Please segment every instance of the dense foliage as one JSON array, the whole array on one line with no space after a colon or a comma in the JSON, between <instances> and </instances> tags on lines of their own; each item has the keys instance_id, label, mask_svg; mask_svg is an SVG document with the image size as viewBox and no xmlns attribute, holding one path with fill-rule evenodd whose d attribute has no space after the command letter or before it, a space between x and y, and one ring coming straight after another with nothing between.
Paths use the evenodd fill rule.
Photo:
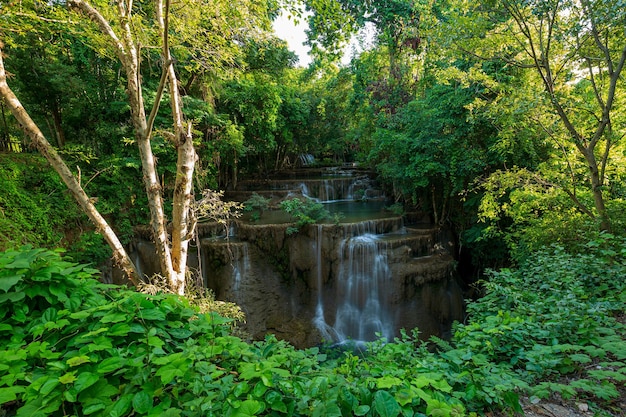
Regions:
<instances>
[{"instance_id":1,"label":"dense foliage","mask_svg":"<svg viewBox=\"0 0 626 417\"><path fill-rule=\"evenodd\" d=\"M60 181L35 155L0 153L0 250L0 316L0 415L170 415L457 416L494 409L520 410L519 399L535 402L554 395L587 403L593 411L618 414L623 403L626 362L624 317L626 260L626 196L624 68L626 61L624 1L407 1L306 0L314 62L308 69L294 68L294 54L268 32L280 4L297 1L241 2L191 0L172 16L170 33L186 121L190 121L197 154L195 196L207 188L235 188L241 176L262 177L275 169L296 166L302 154L313 154L320 163L358 162L375 169L389 194L403 210L427 212L435 225L452 230L461 258L468 249L481 281L482 298L468 303L468 322L456 326L453 340L422 342L411 332L393 343L371 342L366 351L319 348L298 351L269 335L264 342L248 343L233 335L232 322L213 313L201 314L187 300L171 295L148 295L98 283L89 267L68 262L70 258L99 266L111 253L70 200ZM103 36L79 19L69 18L63 2L24 1L0 6L0 34L12 87L125 244L132 238L134 226L148 222L147 198L134 136L123 71ZM155 42L152 2L134 2L139 9L133 22L140 53L143 98L149 107L158 102L162 63ZM172 113L164 104L155 118L151 145L165 197L173 194L178 173L176 150L167 145ZM293 199L282 203L297 228L329 217L320 204ZM368 28L373 31L371 47L341 67L338 53L350 37ZM24 137L2 103L1 140ZM29 243L39 247L65 246L68 256L37 249L8 250ZM258 196L247 204L259 219L269 203ZM217 205L219 192L203 194ZM173 210L169 201L163 206L167 216ZM94 0L94 4L109 7L114 3Z\"/></svg>"},{"instance_id":2,"label":"dense foliage","mask_svg":"<svg viewBox=\"0 0 626 417\"><path fill-rule=\"evenodd\" d=\"M416 415L461 416L490 409L520 410L519 398L523 395L534 401L556 394L566 399L575 398L605 412L618 412L618 399L626 377L625 327L622 316L626 302L625 268L626 260L625 241L605 234L601 240L588 243L585 253L567 253L561 248L546 249L518 269L492 272L485 297L470 304L468 323L458 325L452 341L434 340L437 349L406 335L392 343L372 342L361 353L315 348L299 351L269 335L265 342L247 343L232 335L228 320L214 313L200 314L184 299L174 295L149 295L97 283L90 268L65 261L57 253L28 248L0 253L0 403L4 412L21 416L90 415L252 416L256 415L369 416L412 416Z\"/></svg>"}]
</instances>

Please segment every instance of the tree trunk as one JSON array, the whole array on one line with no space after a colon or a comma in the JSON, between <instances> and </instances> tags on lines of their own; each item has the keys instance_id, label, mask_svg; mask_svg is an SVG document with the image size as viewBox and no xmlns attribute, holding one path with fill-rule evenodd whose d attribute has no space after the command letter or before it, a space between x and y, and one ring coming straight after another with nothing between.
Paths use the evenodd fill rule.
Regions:
<instances>
[{"instance_id":1,"label":"tree trunk","mask_svg":"<svg viewBox=\"0 0 626 417\"><path fill-rule=\"evenodd\" d=\"M71 172L44 136L41 131L28 114L7 84L1 49L0 50L0 93L12 113L38 150L49 162L62 179L82 209L94 224L98 232L102 234L112 249L114 261L121 267L133 284L137 285L141 280L133 263L115 233L98 211Z\"/></svg>"},{"instance_id":2,"label":"tree trunk","mask_svg":"<svg viewBox=\"0 0 626 417\"><path fill-rule=\"evenodd\" d=\"M62 127L61 120L62 120L61 113L56 104L52 108L52 115L54 127L56 134L57 141L57 145L59 149L64 149L66 140L64 131Z\"/></svg>"},{"instance_id":3,"label":"tree trunk","mask_svg":"<svg viewBox=\"0 0 626 417\"><path fill-rule=\"evenodd\" d=\"M192 135L192 125L188 122L186 130L177 76L174 68L169 46L168 36L169 8L170 4L169 0L158 0L156 9L157 19L161 33L162 55L167 75L174 128L174 145L177 150L177 171L173 199L172 226L172 265L175 275L175 280L172 284L172 289L180 295L184 294L189 242L192 237L194 228L193 221L193 177L196 159L196 155Z\"/></svg>"},{"instance_id":4,"label":"tree trunk","mask_svg":"<svg viewBox=\"0 0 626 417\"><path fill-rule=\"evenodd\" d=\"M590 174L590 182L596 210L598 214L598 218L600 222L600 230L605 231L610 233L612 230L608 213L605 206L602 188L602 180L599 174L599 168L593 151L588 151L583 153L587 162Z\"/></svg>"},{"instance_id":5,"label":"tree trunk","mask_svg":"<svg viewBox=\"0 0 626 417\"><path fill-rule=\"evenodd\" d=\"M151 124L147 121L144 103L142 95L141 76L139 68L139 54L133 36L130 24L131 20L131 12L122 1L118 1L118 8L121 37L117 36L112 27L99 11L83 0L68 0L68 6L83 13L98 26L103 34L108 37L124 69L127 79L127 91L131 112L131 116L142 165L143 180L147 195L151 217L150 221L155 245L160 264L162 274L170 284L177 282L177 277L172 265L171 253L166 226L166 219L163 209L162 189L158 177L155 160L151 147ZM157 99L152 114L156 112L159 100Z\"/></svg>"}]
</instances>

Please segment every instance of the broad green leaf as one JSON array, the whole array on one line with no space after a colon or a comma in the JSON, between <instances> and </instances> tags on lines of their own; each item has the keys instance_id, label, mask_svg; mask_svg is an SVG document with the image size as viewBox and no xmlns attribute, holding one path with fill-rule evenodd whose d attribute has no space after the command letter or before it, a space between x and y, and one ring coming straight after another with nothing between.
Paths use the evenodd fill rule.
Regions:
<instances>
[{"instance_id":1,"label":"broad green leaf","mask_svg":"<svg viewBox=\"0 0 626 417\"><path fill-rule=\"evenodd\" d=\"M134 395L128 394L124 395L117 400L110 411L110 417L118 417L125 416L131 408L133 396Z\"/></svg>"},{"instance_id":2,"label":"broad green leaf","mask_svg":"<svg viewBox=\"0 0 626 417\"><path fill-rule=\"evenodd\" d=\"M101 323L117 323L122 322L127 320L128 316L127 314L120 312L115 312L113 313L109 313L102 317L100 320Z\"/></svg>"},{"instance_id":3,"label":"broad green leaf","mask_svg":"<svg viewBox=\"0 0 626 417\"><path fill-rule=\"evenodd\" d=\"M148 345L150 346L157 347L161 347L165 344L163 340L156 336L151 336L149 337L148 338Z\"/></svg>"},{"instance_id":4,"label":"broad green leaf","mask_svg":"<svg viewBox=\"0 0 626 417\"><path fill-rule=\"evenodd\" d=\"M166 314L162 310L155 308L147 308L149 309L144 309L140 310L138 315L145 320L162 321L166 320Z\"/></svg>"},{"instance_id":5,"label":"broad green leaf","mask_svg":"<svg viewBox=\"0 0 626 417\"><path fill-rule=\"evenodd\" d=\"M22 386L14 386L10 387L4 387L0 388L0 405L17 399L17 395L25 391L26 387Z\"/></svg>"},{"instance_id":6,"label":"broad green leaf","mask_svg":"<svg viewBox=\"0 0 626 417\"><path fill-rule=\"evenodd\" d=\"M42 395L46 395L53 391L59 384L60 382L58 378L52 377L44 383L40 388L39 391Z\"/></svg>"},{"instance_id":7,"label":"broad green leaf","mask_svg":"<svg viewBox=\"0 0 626 417\"><path fill-rule=\"evenodd\" d=\"M82 355L83 356L79 356L68 359L66 362L70 367L78 366L79 365L90 362L90 358L88 356Z\"/></svg>"},{"instance_id":8,"label":"broad green leaf","mask_svg":"<svg viewBox=\"0 0 626 417\"><path fill-rule=\"evenodd\" d=\"M233 417L249 417L256 416L259 412L263 410L263 406L261 402L253 400L245 400L237 407L231 415Z\"/></svg>"},{"instance_id":9,"label":"broad green leaf","mask_svg":"<svg viewBox=\"0 0 626 417\"><path fill-rule=\"evenodd\" d=\"M102 403L96 403L85 406L83 409L83 412L85 415L89 415L106 408L106 404Z\"/></svg>"},{"instance_id":10,"label":"broad green leaf","mask_svg":"<svg viewBox=\"0 0 626 417\"><path fill-rule=\"evenodd\" d=\"M88 311L82 310L83 311L78 311L71 314L70 317L70 318L78 320L82 320L86 318L91 316L92 313Z\"/></svg>"},{"instance_id":11,"label":"broad green leaf","mask_svg":"<svg viewBox=\"0 0 626 417\"><path fill-rule=\"evenodd\" d=\"M84 372L79 374L74 383L74 386L78 393L79 393L86 389L92 385L97 382L100 377L99 375L88 372Z\"/></svg>"},{"instance_id":12,"label":"broad green leaf","mask_svg":"<svg viewBox=\"0 0 626 417\"><path fill-rule=\"evenodd\" d=\"M132 399L132 406L135 412L142 414L146 413L152 409L153 405L153 400L152 396L147 393L148 392L142 390L137 392Z\"/></svg>"},{"instance_id":13,"label":"broad green leaf","mask_svg":"<svg viewBox=\"0 0 626 417\"><path fill-rule=\"evenodd\" d=\"M31 278L33 281L37 281L41 282L46 281L50 281L50 280L52 276L52 272L56 270L56 268L53 268L55 269L48 267L37 270L34 275L33 273Z\"/></svg>"},{"instance_id":14,"label":"broad green leaf","mask_svg":"<svg viewBox=\"0 0 626 417\"><path fill-rule=\"evenodd\" d=\"M2 290L6 292L10 289L22 279L23 275L24 274L20 274L18 275L6 276L0 277L0 290Z\"/></svg>"},{"instance_id":15,"label":"broad green leaf","mask_svg":"<svg viewBox=\"0 0 626 417\"><path fill-rule=\"evenodd\" d=\"M69 384L75 382L77 378L76 377L75 375L76 371L71 371L73 372L68 372L59 378L59 382L63 384Z\"/></svg>"},{"instance_id":16,"label":"broad green leaf","mask_svg":"<svg viewBox=\"0 0 626 417\"><path fill-rule=\"evenodd\" d=\"M378 378L376 381L377 388L382 389L389 388L397 385L401 385L403 382L402 380L396 377L390 376L383 376L385 377Z\"/></svg>"},{"instance_id":17,"label":"broad green leaf","mask_svg":"<svg viewBox=\"0 0 626 417\"><path fill-rule=\"evenodd\" d=\"M275 391L271 391L266 394L265 399L269 405L271 409L278 411L282 413L287 413L287 407L283 400L283 396L279 393Z\"/></svg>"},{"instance_id":18,"label":"broad green leaf","mask_svg":"<svg viewBox=\"0 0 626 417\"><path fill-rule=\"evenodd\" d=\"M97 368L96 367L98 373L103 374L109 373L117 370L123 366L124 362L120 357L114 356L116 357L110 357L105 359L98 363Z\"/></svg>"},{"instance_id":19,"label":"broad green leaf","mask_svg":"<svg viewBox=\"0 0 626 417\"><path fill-rule=\"evenodd\" d=\"M375 393L374 397L373 406L377 413L382 417L395 417L399 415L401 411L401 409L397 402L389 392L380 390Z\"/></svg>"},{"instance_id":20,"label":"broad green leaf","mask_svg":"<svg viewBox=\"0 0 626 417\"><path fill-rule=\"evenodd\" d=\"M78 393L75 388L71 387L71 388L65 390L63 393L64 398L69 402L77 402L78 398Z\"/></svg>"},{"instance_id":21,"label":"broad green leaf","mask_svg":"<svg viewBox=\"0 0 626 417\"><path fill-rule=\"evenodd\" d=\"M433 417L450 417L451 407L443 402L438 400L433 399L428 402L426 414Z\"/></svg>"},{"instance_id":22,"label":"broad green leaf","mask_svg":"<svg viewBox=\"0 0 626 417\"><path fill-rule=\"evenodd\" d=\"M25 293L21 291L17 292L11 292L3 294L0 294L0 304L1 304L7 301L17 302L25 298Z\"/></svg>"},{"instance_id":23,"label":"broad green leaf","mask_svg":"<svg viewBox=\"0 0 626 417\"><path fill-rule=\"evenodd\" d=\"M359 405L354 411L354 415L357 416L365 416L370 410L370 406L366 405Z\"/></svg>"},{"instance_id":24,"label":"broad green leaf","mask_svg":"<svg viewBox=\"0 0 626 417\"><path fill-rule=\"evenodd\" d=\"M160 377L163 384L168 384L177 377L181 377L184 375L184 371L176 367L170 366L164 366L157 370L156 375Z\"/></svg>"},{"instance_id":25,"label":"broad green leaf","mask_svg":"<svg viewBox=\"0 0 626 417\"><path fill-rule=\"evenodd\" d=\"M111 336L126 336L131 330L131 326L126 323L117 323L110 328L108 335Z\"/></svg>"}]
</instances>

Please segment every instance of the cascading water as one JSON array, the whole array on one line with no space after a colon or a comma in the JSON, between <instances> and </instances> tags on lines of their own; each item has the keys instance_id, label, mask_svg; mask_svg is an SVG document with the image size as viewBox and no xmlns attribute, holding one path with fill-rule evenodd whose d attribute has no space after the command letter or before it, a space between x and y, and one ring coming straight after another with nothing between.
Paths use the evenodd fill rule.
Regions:
<instances>
[{"instance_id":1,"label":"cascading water","mask_svg":"<svg viewBox=\"0 0 626 417\"><path fill-rule=\"evenodd\" d=\"M375 339L381 336L391 339L393 335L393 323L387 310L387 294L385 290L389 285L391 276L385 252L380 250L377 236L370 233L358 236L349 238L343 241L340 248L341 254L340 269L338 279L338 295L342 301L339 305L336 314L334 328L340 342L348 340L366 341Z\"/></svg>"},{"instance_id":2,"label":"cascading water","mask_svg":"<svg viewBox=\"0 0 626 417\"><path fill-rule=\"evenodd\" d=\"M232 265L233 293L235 294L236 300L234 300L244 306L243 300L239 299L239 294L241 294L241 286L243 281L250 271L250 262L248 252L248 246L245 242L241 244L232 245L232 256L233 260Z\"/></svg>"},{"instance_id":3,"label":"cascading water","mask_svg":"<svg viewBox=\"0 0 626 417\"><path fill-rule=\"evenodd\" d=\"M323 291L322 261L323 225L319 224L317 227L317 237L314 249L316 253L317 297L316 312L313 321L314 324L319 331L323 339L327 341L337 340L338 336L335 330L325 321L325 313Z\"/></svg>"},{"instance_id":4,"label":"cascading water","mask_svg":"<svg viewBox=\"0 0 626 417\"><path fill-rule=\"evenodd\" d=\"M388 295L386 290L389 286L391 278L391 272L387 260L386 251L376 235L369 233L354 236L348 234L349 238L344 239L340 245L340 262L336 288L337 292L336 297L337 303L334 324L330 326L326 321L321 272L321 239L322 231L321 226L318 230L317 248L318 290L318 300L314 322L325 340L341 343L349 341L371 341L381 337L392 340L394 332L394 325L391 315L388 310Z\"/></svg>"},{"instance_id":5,"label":"cascading water","mask_svg":"<svg viewBox=\"0 0 626 417\"><path fill-rule=\"evenodd\" d=\"M270 200L273 207L259 214L257 218L246 214L237 222L236 239L232 229L226 239L209 226L202 227L202 270L208 287L214 291L218 299L237 302L247 315L246 330L256 339L271 333L300 347L311 347L324 341L336 343L368 341L397 336L402 328L411 329L417 327L425 337L445 335L453 320L462 318L462 298L452 276L453 266L452 259L443 249L433 256L438 241L428 223L419 217L410 218L406 226L403 218L388 211L384 194L364 172L353 169L325 170L303 168L297 172L284 173L268 179L240 183L241 188L230 193L229 198L238 201L247 201L255 192ZM283 200L305 196L323 204L332 217L319 224L301 227L297 233L287 233L295 220L277 208ZM144 271L152 271L147 264Z\"/></svg>"}]
</instances>

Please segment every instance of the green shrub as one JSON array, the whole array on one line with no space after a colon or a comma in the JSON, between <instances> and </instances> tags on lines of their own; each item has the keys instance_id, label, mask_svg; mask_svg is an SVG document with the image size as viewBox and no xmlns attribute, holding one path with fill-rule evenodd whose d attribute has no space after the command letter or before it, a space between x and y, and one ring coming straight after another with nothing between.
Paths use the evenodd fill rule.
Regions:
<instances>
[{"instance_id":1,"label":"green shrub","mask_svg":"<svg viewBox=\"0 0 626 417\"><path fill-rule=\"evenodd\" d=\"M72 233L72 229L79 229L81 224L85 222L86 216L82 215L58 175L50 168L41 156L29 154L5 154L0 156L0 182L2 189L0 196L0 250L31 243L37 246L57 246Z\"/></svg>"},{"instance_id":2,"label":"green shrub","mask_svg":"<svg viewBox=\"0 0 626 417\"><path fill-rule=\"evenodd\" d=\"M296 198L282 201L280 205L282 209L296 219L296 223L295 227L288 228L288 234L297 233L300 228L309 224L314 224L329 218L330 214L326 208L321 204L309 199L302 200Z\"/></svg>"},{"instance_id":3,"label":"green shrub","mask_svg":"<svg viewBox=\"0 0 626 417\"><path fill-rule=\"evenodd\" d=\"M255 192L249 199L244 202L244 212L252 212L252 217L253 221L258 221L262 217L263 213L269 209L270 199L262 196Z\"/></svg>"},{"instance_id":4,"label":"green shrub","mask_svg":"<svg viewBox=\"0 0 626 417\"><path fill-rule=\"evenodd\" d=\"M417 340L417 330L390 343L383 340L369 343L363 354L357 356L351 351L336 351L330 356L316 348L298 350L272 336L251 344L231 335L230 321L214 313L202 314L185 299L174 295L149 295L99 283L93 278L95 270L63 260L57 252L28 248L0 253L0 412L20 416L109 415L162 416L461 416L498 409L520 412L519 395L530 395L533 400L557 394L565 398L583 398L591 405L619 413L619 390L626 379L626 328L616 320L626 304L626 241L606 234L588 244L585 253L569 253L558 247L540 252L518 268L491 273L484 297L468 305L469 322L457 325L452 341L433 339L434 346Z\"/></svg>"}]
</instances>

